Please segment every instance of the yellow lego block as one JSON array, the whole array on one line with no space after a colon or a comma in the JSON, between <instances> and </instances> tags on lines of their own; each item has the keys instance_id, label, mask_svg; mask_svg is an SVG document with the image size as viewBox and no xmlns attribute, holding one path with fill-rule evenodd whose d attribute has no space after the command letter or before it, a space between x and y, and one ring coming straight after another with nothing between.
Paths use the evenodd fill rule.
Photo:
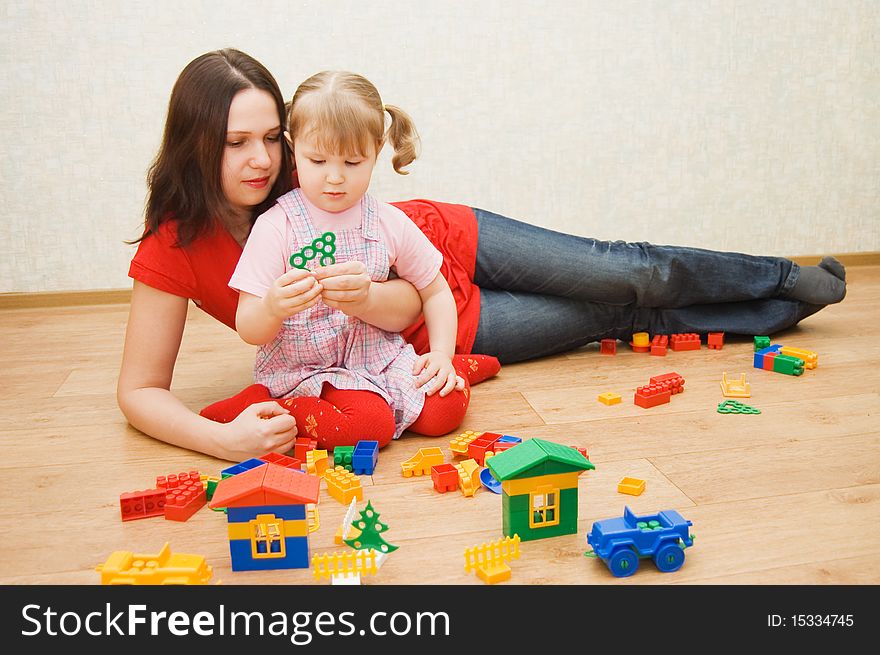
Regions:
<instances>
[{"instance_id":1,"label":"yellow lego block","mask_svg":"<svg viewBox=\"0 0 880 655\"><path fill-rule=\"evenodd\" d=\"M367 549L344 552L319 555L315 554L312 558L313 575L318 581L323 577L354 575L375 575L377 571L376 552L372 549Z\"/></svg>"},{"instance_id":2,"label":"yellow lego block","mask_svg":"<svg viewBox=\"0 0 880 655\"><path fill-rule=\"evenodd\" d=\"M454 455L467 455L468 446L471 442L483 434L483 432L467 431L462 433L458 436L449 441L450 449Z\"/></svg>"},{"instance_id":3,"label":"yellow lego block","mask_svg":"<svg viewBox=\"0 0 880 655\"><path fill-rule=\"evenodd\" d=\"M283 530L281 536L285 537L299 537L306 536L308 532L308 525L306 520L284 519L276 518L274 514L261 515L255 519L245 523L229 523L227 526L227 535L230 540L251 540L254 535L254 526L260 523L273 523L281 526Z\"/></svg>"},{"instance_id":4,"label":"yellow lego block","mask_svg":"<svg viewBox=\"0 0 880 655\"><path fill-rule=\"evenodd\" d=\"M621 395L611 392L606 392L598 396L598 401L604 404L609 406L615 404L621 403Z\"/></svg>"},{"instance_id":5,"label":"yellow lego block","mask_svg":"<svg viewBox=\"0 0 880 655\"><path fill-rule=\"evenodd\" d=\"M474 459L468 459L459 463L453 464L458 472L459 478L459 487L462 493L465 497L469 497L473 496L480 485L479 478L480 467Z\"/></svg>"},{"instance_id":6,"label":"yellow lego block","mask_svg":"<svg viewBox=\"0 0 880 655\"><path fill-rule=\"evenodd\" d=\"M439 447L432 447L428 448L422 448L412 457L401 463L403 477L419 476L431 473L431 467L437 465L444 463L444 457L442 451Z\"/></svg>"},{"instance_id":7,"label":"yellow lego block","mask_svg":"<svg viewBox=\"0 0 880 655\"><path fill-rule=\"evenodd\" d=\"M815 369L818 364L818 354L813 351L792 347L784 346L780 349L780 353L802 359L804 362L804 367L807 369Z\"/></svg>"},{"instance_id":8,"label":"yellow lego block","mask_svg":"<svg viewBox=\"0 0 880 655\"><path fill-rule=\"evenodd\" d=\"M645 489L646 484L645 480L627 477L622 478L618 484L618 493L620 493L637 496L642 494Z\"/></svg>"},{"instance_id":9,"label":"yellow lego block","mask_svg":"<svg viewBox=\"0 0 880 655\"><path fill-rule=\"evenodd\" d=\"M307 473L321 477L322 477L329 466L328 454L328 450L310 450L306 452L306 460L305 464Z\"/></svg>"},{"instance_id":10,"label":"yellow lego block","mask_svg":"<svg viewBox=\"0 0 880 655\"><path fill-rule=\"evenodd\" d=\"M328 468L323 475L327 483L327 488L330 495L343 504L349 503L354 498L361 500L363 499L363 491L359 477L348 471L342 466L332 468Z\"/></svg>"},{"instance_id":11,"label":"yellow lego block","mask_svg":"<svg viewBox=\"0 0 880 655\"><path fill-rule=\"evenodd\" d=\"M726 372L723 372L722 379L720 383L723 396L735 398L747 398L751 396L750 389L750 384L746 382L745 373L742 373L739 380L728 380Z\"/></svg>"}]
</instances>

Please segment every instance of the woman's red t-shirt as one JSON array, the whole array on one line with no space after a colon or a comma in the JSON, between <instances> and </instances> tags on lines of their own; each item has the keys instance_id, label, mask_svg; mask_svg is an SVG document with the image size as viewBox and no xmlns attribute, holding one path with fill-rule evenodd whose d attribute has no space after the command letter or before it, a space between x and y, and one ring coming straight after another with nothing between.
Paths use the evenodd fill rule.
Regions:
<instances>
[{"instance_id":1,"label":"woman's red t-shirt","mask_svg":"<svg viewBox=\"0 0 880 655\"><path fill-rule=\"evenodd\" d=\"M227 285L242 253L241 247L225 229L217 227L196 239L184 248L177 247L177 222L170 219L161 224L158 230L141 241L130 266L129 276L156 289L190 299L204 311L233 329L239 294ZM479 288L473 283L478 235L476 219L470 207L422 200L393 203L409 216L443 255L442 273L447 280L454 296L458 313L457 353L470 353L476 334L479 318ZM428 352L429 342L424 319L420 318L402 334L414 347L417 353Z\"/></svg>"}]
</instances>

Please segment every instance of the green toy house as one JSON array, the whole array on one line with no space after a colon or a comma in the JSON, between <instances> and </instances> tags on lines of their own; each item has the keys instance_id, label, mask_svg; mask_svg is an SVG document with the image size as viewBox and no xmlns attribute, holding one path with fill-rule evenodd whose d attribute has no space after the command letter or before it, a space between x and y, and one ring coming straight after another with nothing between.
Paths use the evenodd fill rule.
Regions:
<instances>
[{"instance_id":1,"label":"green toy house","mask_svg":"<svg viewBox=\"0 0 880 655\"><path fill-rule=\"evenodd\" d=\"M578 488L579 476L585 471L594 469L593 464L574 448L538 439L531 439L487 459L486 464L502 488L503 534L510 537L517 533L521 541L532 540L576 533L578 513Z\"/></svg>"}]
</instances>

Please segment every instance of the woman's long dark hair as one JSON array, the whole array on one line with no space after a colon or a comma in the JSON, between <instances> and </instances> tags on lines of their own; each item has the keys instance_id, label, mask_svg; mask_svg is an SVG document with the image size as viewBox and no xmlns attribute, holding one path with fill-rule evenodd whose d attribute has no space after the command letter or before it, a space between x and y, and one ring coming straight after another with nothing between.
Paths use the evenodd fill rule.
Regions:
<instances>
[{"instance_id":1,"label":"woman's long dark hair","mask_svg":"<svg viewBox=\"0 0 880 655\"><path fill-rule=\"evenodd\" d=\"M145 214L145 230L139 241L156 231L161 223L172 218L178 220L178 246L185 246L212 226L213 222L231 215L232 209L223 192L221 182L221 167L225 145L230 104L239 91L253 87L267 92L274 98L282 130L285 124L285 106L278 84L269 71L251 56L234 49L223 49L201 55L186 66L178 78L172 91L161 147L147 174L148 192ZM254 210L252 220L272 205L278 197L291 189L291 158L287 148L281 147L281 168L277 179L266 200Z\"/></svg>"}]
</instances>

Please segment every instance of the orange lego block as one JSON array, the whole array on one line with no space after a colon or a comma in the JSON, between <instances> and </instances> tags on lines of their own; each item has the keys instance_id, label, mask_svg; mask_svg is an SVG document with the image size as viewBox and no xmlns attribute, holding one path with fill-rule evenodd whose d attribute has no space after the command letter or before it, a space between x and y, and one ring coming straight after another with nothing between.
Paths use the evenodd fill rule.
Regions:
<instances>
[{"instance_id":1,"label":"orange lego block","mask_svg":"<svg viewBox=\"0 0 880 655\"><path fill-rule=\"evenodd\" d=\"M707 338L707 345L709 349L722 349L724 344L724 332L709 332Z\"/></svg>"},{"instance_id":2,"label":"orange lego block","mask_svg":"<svg viewBox=\"0 0 880 655\"><path fill-rule=\"evenodd\" d=\"M650 350L650 355L655 356L667 356L668 336L666 335L655 335L651 341Z\"/></svg>"},{"instance_id":3,"label":"orange lego block","mask_svg":"<svg viewBox=\"0 0 880 655\"><path fill-rule=\"evenodd\" d=\"M637 496L643 493L646 485L645 480L628 477L623 477L618 484L618 493L620 493Z\"/></svg>"},{"instance_id":4,"label":"orange lego block","mask_svg":"<svg viewBox=\"0 0 880 655\"><path fill-rule=\"evenodd\" d=\"M206 504L207 498L205 488L196 472L195 480L188 479L186 480L180 479L187 474L178 475L178 485L166 489L164 515L166 519L183 522L188 520L196 511Z\"/></svg>"},{"instance_id":5,"label":"orange lego block","mask_svg":"<svg viewBox=\"0 0 880 655\"><path fill-rule=\"evenodd\" d=\"M654 384L659 385L670 390L673 395L683 392L685 380L680 374L672 372L661 375L650 377L650 384Z\"/></svg>"},{"instance_id":6,"label":"orange lego block","mask_svg":"<svg viewBox=\"0 0 880 655\"><path fill-rule=\"evenodd\" d=\"M672 393L669 389L662 385L656 384L649 385L637 388L634 397L634 404L643 408L651 408L661 404L669 403Z\"/></svg>"},{"instance_id":7,"label":"orange lego block","mask_svg":"<svg viewBox=\"0 0 880 655\"><path fill-rule=\"evenodd\" d=\"M433 466L431 470L432 481L435 490L441 493L449 491L454 491L458 486L459 476L458 471L454 465L450 463L441 464Z\"/></svg>"},{"instance_id":8,"label":"orange lego block","mask_svg":"<svg viewBox=\"0 0 880 655\"><path fill-rule=\"evenodd\" d=\"M612 392L606 392L598 396L598 401L608 406L620 403L622 399L620 395Z\"/></svg>"},{"instance_id":9,"label":"orange lego block","mask_svg":"<svg viewBox=\"0 0 880 655\"><path fill-rule=\"evenodd\" d=\"M344 504L350 503L352 499L363 500L363 491L359 477L348 471L343 466L339 466L331 469L329 468L325 472L324 477L327 483L327 488L330 495L340 502Z\"/></svg>"},{"instance_id":10,"label":"orange lego block","mask_svg":"<svg viewBox=\"0 0 880 655\"><path fill-rule=\"evenodd\" d=\"M670 336L670 349L677 352L678 351L699 350L701 346L700 336L695 333L677 333Z\"/></svg>"},{"instance_id":11,"label":"orange lego block","mask_svg":"<svg viewBox=\"0 0 880 655\"><path fill-rule=\"evenodd\" d=\"M164 515L165 497L166 493L164 489L150 489L148 490L127 492L120 495L120 508L122 521L127 521L145 518L155 517Z\"/></svg>"}]
</instances>

